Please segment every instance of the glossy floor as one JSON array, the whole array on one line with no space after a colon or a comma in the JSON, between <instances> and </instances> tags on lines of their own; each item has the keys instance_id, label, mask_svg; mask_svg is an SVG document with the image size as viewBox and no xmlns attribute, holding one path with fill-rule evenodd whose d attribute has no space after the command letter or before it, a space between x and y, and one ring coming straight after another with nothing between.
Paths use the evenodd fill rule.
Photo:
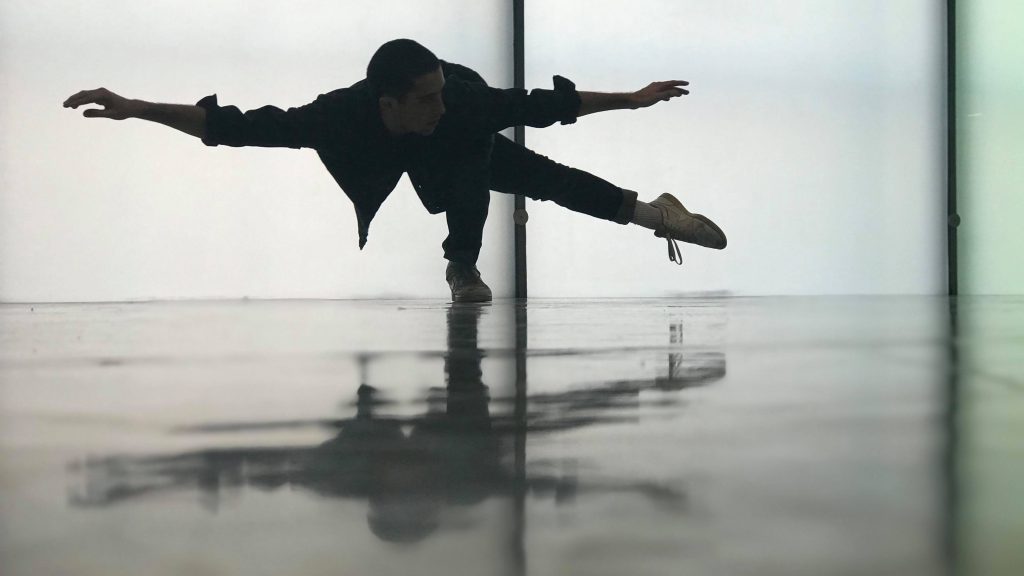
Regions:
<instances>
[{"instance_id":1,"label":"glossy floor","mask_svg":"<svg viewBox=\"0 0 1024 576\"><path fill-rule=\"evenodd\" d=\"M15 575L226 574L474 574L529 575L718 574L1024 574L1024 298L795 297L646 300L540 300L461 306L435 301L274 301L0 306L0 574Z\"/></svg>"}]
</instances>

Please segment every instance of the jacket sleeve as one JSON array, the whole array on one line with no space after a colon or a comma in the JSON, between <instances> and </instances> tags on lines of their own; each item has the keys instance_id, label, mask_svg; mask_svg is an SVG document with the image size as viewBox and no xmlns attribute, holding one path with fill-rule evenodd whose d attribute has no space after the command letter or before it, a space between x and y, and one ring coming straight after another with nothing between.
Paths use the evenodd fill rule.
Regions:
<instances>
[{"instance_id":1,"label":"jacket sleeve","mask_svg":"<svg viewBox=\"0 0 1024 576\"><path fill-rule=\"evenodd\" d=\"M466 127L478 129L488 133L494 133L507 128L520 125L543 128L560 121L562 125L575 123L580 109L581 100L573 82L556 74L553 78L554 90L536 89L529 92L523 89L502 89L489 87L483 84L467 82L453 82L450 98L451 104L450 109Z\"/></svg>"},{"instance_id":2,"label":"jacket sleeve","mask_svg":"<svg viewBox=\"0 0 1024 576\"><path fill-rule=\"evenodd\" d=\"M305 105L285 110L272 106L265 106L242 113L236 106L219 106L216 94L202 98L196 105L206 109L205 137L201 140L208 146L224 145L238 147L246 146L304 148L321 148L335 141L339 127L339 115L335 103L325 95L320 95L315 101Z\"/></svg>"}]
</instances>

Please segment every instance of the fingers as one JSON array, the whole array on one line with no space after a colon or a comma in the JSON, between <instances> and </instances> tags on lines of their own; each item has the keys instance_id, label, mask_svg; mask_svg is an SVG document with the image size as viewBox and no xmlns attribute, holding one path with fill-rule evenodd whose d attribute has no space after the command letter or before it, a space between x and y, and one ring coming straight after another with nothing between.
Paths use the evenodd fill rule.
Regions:
<instances>
[{"instance_id":1,"label":"fingers","mask_svg":"<svg viewBox=\"0 0 1024 576\"><path fill-rule=\"evenodd\" d=\"M668 101L669 99L689 94L691 92L682 86L689 86L689 82L684 80L672 80L668 81L653 82L647 89L652 91L660 101Z\"/></svg>"},{"instance_id":2,"label":"fingers","mask_svg":"<svg viewBox=\"0 0 1024 576\"><path fill-rule=\"evenodd\" d=\"M98 104L104 108L92 108L84 110L82 116L89 118L116 118L115 111L112 107L116 104L114 94L104 88L99 88L94 90L86 90L78 92L70 97L63 103L63 107L75 109L80 106L88 104Z\"/></svg>"},{"instance_id":3,"label":"fingers","mask_svg":"<svg viewBox=\"0 0 1024 576\"><path fill-rule=\"evenodd\" d=\"M668 81L653 82L653 84L660 89L666 89L689 85L689 82L684 80L672 80Z\"/></svg>"},{"instance_id":4,"label":"fingers","mask_svg":"<svg viewBox=\"0 0 1024 576\"><path fill-rule=\"evenodd\" d=\"M63 107L68 108L76 108L81 105L92 103L100 103L105 105L105 101L110 93L103 87L98 89L81 91L71 96L63 103Z\"/></svg>"},{"instance_id":5,"label":"fingers","mask_svg":"<svg viewBox=\"0 0 1024 576\"><path fill-rule=\"evenodd\" d=\"M82 101L87 97L87 95L90 91L81 91L71 96L63 103L63 107L68 108L75 108L85 102Z\"/></svg>"},{"instance_id":6,"label":"fingers","mask_svg":"<svg viewBox=\"0 0 1024 576\"><path fill-rule=\"evenodd\" d=\"M689 91L684 89L678 88L671 88L673 89L662 90L660 98L661 101L667 101L672 98L678 97L684 95L688 95Z\"/></svg>"},{"instance_id":7,"label":"fingers","mask_svg":"<svg viewBox=\"0 0 1024 576\"><path fill-rule=\"evenodd\" d=\"M690 82L682 80L674 80L661 83L664 88L671 89L673 96L688 95L690 91L680 86L688 86Z\"/></svg>"}]
</instances>

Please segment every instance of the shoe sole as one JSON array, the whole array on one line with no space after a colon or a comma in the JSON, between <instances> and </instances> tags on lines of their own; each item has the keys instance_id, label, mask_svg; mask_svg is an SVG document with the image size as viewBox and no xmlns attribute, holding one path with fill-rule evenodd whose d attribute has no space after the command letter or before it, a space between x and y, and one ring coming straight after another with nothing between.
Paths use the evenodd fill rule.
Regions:
<instances>
[{"instance_id":1,"label":"shoe sole","mask_svg":"<svg viewBox=\"0 0 1024 576\"><path fill-rule=\"evenodd\" d=\"M679 200L668 193L664 193L658 199L662 199L678 208L688 215L699 220L707 225L720 235L722 242L721 246L703 246L710 248L720 250L724 249L728 243L727 237L718 225L708 218L700 214L689 212Z\"/></svg>"},{"instance_id":2,"label":"shoe sole","mask_svg":"<svg viewBox=\"0 0 1024 576\"><path fill-rule=\"evenodd\" d=\"M480 303L492 301L492 294L480 294L478 295L470 294L468 295L463 295L460 297L455 297L453 294L452 301L454 303Z\"/></svg>"}]
</instances>

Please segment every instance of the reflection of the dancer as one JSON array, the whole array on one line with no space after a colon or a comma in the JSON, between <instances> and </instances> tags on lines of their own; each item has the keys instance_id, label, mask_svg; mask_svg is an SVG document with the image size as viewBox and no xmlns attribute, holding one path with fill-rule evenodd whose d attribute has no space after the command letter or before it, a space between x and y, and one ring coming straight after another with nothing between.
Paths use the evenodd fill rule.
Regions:
<instances>
[{"instance_id":1,"label":"reflection of the dancer","mask_svg":"<svg viewBox=\"0 0 1024 576\"><path fill-rule=\"evenodd\" d=\"M670 349L667 360L667 373L654 378L626 379L596 383L551 394L530 394L529 401L531 405L542 412L533 414L534 419L548 415L565 422L575 414L601 414L599 420L606 422L612 419L609 414L616 409L637 407L641 393L646 391L663 392L672 392L709 385L726 377L726 360L723 352L698 348L685 349L683 345L683 323L670 325L669 341ZM664 402L671 405L672 399Z\"/></svg>"},{"instance_id":2,"label":"reflection of the dancer","mask_svg":"<svg viewBox=\"0 0 1024 576\"><path fill-rule=\"evenodd\" d=\"M139 457L111 457L83 462L85 486L71 495L73 506L103 506L153 493L199 487L203 502L215 510L222 488L249 487L272 490L284 486L305 489L321 496L367 499L369 529L381 539L396 542L417 542L440 527L443 511L450 506L471 506L488 498L519 493L565 502L580 492L638 492L663 508L679 507L683 501L679 490L652 482L578 480L574 474L532 473L518 477L508 464L514 432L541 433L615 420L599 415L646 388L664 388L664 379L608 383L583 390L529 397L531 408L525 416L491 416L489 390L482 380L482 353L477 342L478 323L487 305L453 304L448 311L448 341L444 361L447 386L430 390L425 414L409 418L381 415L382 394L364 382L357 392L355 417L325 422L338 432L332 439L314 447L273 447L212 449L167 456ZM209 432L275 427L263 424L223 426L211 425L192 428ZM707 369L697 380L707 380Z\"/></svg>"},{"instance_id":3,"label":"reflection of the dancer","mask_svg":"<svg viewBox=\"0 0 1024 576\"><path fill-rule=\"evenodd\" d=\"M382 539L393 541L411 541L420 539L437 528L441 511L447 506L475 504L496 493L506 493L511 487L512 478L502 464L503 438L494 432L489 412L488 388L482 383L481 354L477 341L478 323L484 307L478 304L453 304L447 314L448 340L444 362L446 381L445 389L431 389L425 415L416 419L402 449L387 459L370 457L374 471L367 477L377 485L370 487L368 519L371 530ZM366 423L382 420L366 417ZM556 478L554 484L564 483ZM363 391L373 390L364 386Z\"/></svg>"}]
</instances>

